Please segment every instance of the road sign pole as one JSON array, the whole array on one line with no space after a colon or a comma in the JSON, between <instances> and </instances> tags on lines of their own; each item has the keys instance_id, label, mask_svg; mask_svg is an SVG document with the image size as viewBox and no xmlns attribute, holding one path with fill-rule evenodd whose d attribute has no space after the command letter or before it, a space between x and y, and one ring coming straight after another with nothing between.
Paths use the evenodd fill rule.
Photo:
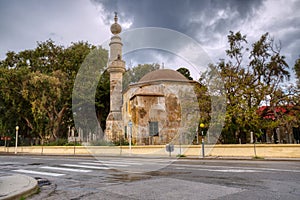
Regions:
<instances>
[{"instance_id":1,"label":"road sign pole","mask_svg":"<svg viewBox=\"0 0 300 200\"><path fill-rule=\"evenodd\" d=\"M132 151L131 146L131 144L132 140L131 142L132 136L132 123L130 120L128 123L129 128L130 126L129 140L129 155L131 156Z\"/></svg>"},{"instance_id":2,"label":"road sign pole","mask_svg":"<svg viewBox=\"0 0 300 200\"><path fill-rule=\"evenodd\" d=\"M132 126L130 126L130 133L129 142L130 154L131 156L132 150L131 144L132 142Z\"/></svg>"},{"instance_id":3,"label":"road sign pole","mask_svg":"<svg viewBox=\"0 0 300 200\"><path fill-rule=\"evenodd\" d=\"M206 157L205 156L204 145L204 140L203 129L202 132L202 158Z\"/></svg>"},{"instance_id":4,"label":"road sign pole","mask_svg":"<svg viewBox=\"0 0 300 200\"><path fill-rule=\"evenodd\" d=\"M204 135L203 130L205 126L202 122L200 125L202 138L202 146L201 144L202 148L202 158L206 157L205 156L204 145Z\"/></svg>"}]
</instances>

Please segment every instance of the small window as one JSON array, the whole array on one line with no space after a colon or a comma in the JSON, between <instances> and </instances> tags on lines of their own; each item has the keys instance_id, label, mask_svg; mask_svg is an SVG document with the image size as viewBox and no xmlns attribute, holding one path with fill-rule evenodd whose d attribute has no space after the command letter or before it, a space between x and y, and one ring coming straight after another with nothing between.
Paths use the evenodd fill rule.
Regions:
<instances>
[{"instance_id":1,"label":"small window","mask_svg":"<svg viewBox=\"0 0 300 200\"><path fill-rule=\"evenodd\" d=\"M159 136L158 123L159 122L149 122L149 136Z\"/></svg>"},{"instance_id":2,"label":"small window","mask_svg":"<svg viewBox=\"0 0 300 200\"><path fill-rule=\"evenodd\" d=\"M127 126L125 126L124 131L124 138L127 138Z\"/></svg>"}]
</instances>

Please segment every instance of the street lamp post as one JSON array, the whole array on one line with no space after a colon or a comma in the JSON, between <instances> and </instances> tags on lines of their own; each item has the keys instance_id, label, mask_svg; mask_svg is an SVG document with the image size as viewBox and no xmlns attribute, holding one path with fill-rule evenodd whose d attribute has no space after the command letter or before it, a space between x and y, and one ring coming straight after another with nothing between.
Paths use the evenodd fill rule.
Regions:
<instances>
[{"instance_id":1,"label":"street lamp post","mask_svg":"<svg viewBox=\"0 0 300 200\"><path fill-rule=\"evenodd\" d=\"M199 143L199 135L198 131L199 131L197 127L197 132L196 136L197 142L197 146Z\"/></svg>"},{"instance_id":2,"label":"street lamp post","mask_svg":"<svg viewBox=\"0 0 300 200\"><path fill-rule=\"evenodd\" d=\"M202 139L202 158L206 157L205 156L204 145L204 139L203 128L206 126L202 123L200 124Z\"/></svg>"},{"instance_id":3,"label":"street lamp post","mask_svg":"<svg viewBox=\"0 0 300 200\"><path fill-rule=\"evenodd\" d=\"M180 138L179 143L180 151L179 156L181 156L181 150L182 136L182 132L180 130L180 136L179 140Z\"/></svg>"},{"instance_id":4,"label":"street lamp post","mask_svg":"<svg viewBox=\"0 0 300 200\"><path fill-rule=\"evenodd\" d=\"M15 126L17 127L14 129L16 129L16 133L15 144L15 154L17 154L17 150L18 140L18 134L19 126Z\"/></svg>"}]
</instances>

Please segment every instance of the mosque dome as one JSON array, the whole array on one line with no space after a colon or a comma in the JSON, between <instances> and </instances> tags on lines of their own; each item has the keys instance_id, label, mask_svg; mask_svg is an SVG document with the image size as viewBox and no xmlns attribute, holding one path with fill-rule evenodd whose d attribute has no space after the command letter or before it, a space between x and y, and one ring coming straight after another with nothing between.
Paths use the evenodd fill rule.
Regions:
<instances>
[{"instance_id":1,"label":"mosque dome","mask_svg":"<svg viewBox=\"0 0 300 200\"><path fill-rule=\"evenodd\" d=\"M115 18L114 16L115 23L111 25L110 29L113 34L115 35L121 33L122 30L121 26L117 23L118 19L116 11L115 13Z\"/></svg>"},{"instance_id":2,"label":"mosque dome","mask_svg":"<svg viewBox=\"0 0 300 200\"><path fill-rule=\"evenodd\" d=\"M139 83L145 82L160 81L176 81L185 82L189 82L189 80L184 76L180 73L174 70L168 69L160 69L148 73L142 77L139 81Z\"/></svg>"}]
</instances>

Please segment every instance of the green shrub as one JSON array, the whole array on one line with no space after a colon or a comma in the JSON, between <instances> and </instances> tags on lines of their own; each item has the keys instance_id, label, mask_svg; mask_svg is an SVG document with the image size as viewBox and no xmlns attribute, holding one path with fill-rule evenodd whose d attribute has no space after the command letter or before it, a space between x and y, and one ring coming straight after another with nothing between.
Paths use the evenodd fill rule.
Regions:
<instances>
[{"instance_id":1,"label":"green shrub","mask_svg":"<svg viewBox=\"0 0 300 200\"><path fill-rule=\"evenodd\" d=\"M65 146L81 146L81 143L77 141L75 142L69 142L64 145Z\"/></svg>"},{"instance_id":2,"label":"green shrub","mask_svg":"<svg viewBox=\"0 0 300 200\"><path fill-rule=\"evenodd\" d=\"M114 145L117 146L128 146L129 145L129 141L123 138L122 138L118 141L113 142Z\"/></svg>"},{"instance_id":3,"label":"green shrub","mask_svg":"<svg viewBox=\"0 0 300 200\"><path fill-rule=\"evenodd\" d=\"M50 141L50 142L44 144L44 146L63 146L67 144L68 142L68 140L64 138L59 138L54 141Z\"/></svg>"},{"instance_id":4,"label":"green shrub","mask_svg":"<svg viewBox=\"0 0 300 200\"><path fill-rule=\"evenodd\" d=\"M110 142L103 140L98 140L96 141L91 141L90 144L92 146L113 146L115 145L111 142Z\"/></svg>"}]
</instances>

